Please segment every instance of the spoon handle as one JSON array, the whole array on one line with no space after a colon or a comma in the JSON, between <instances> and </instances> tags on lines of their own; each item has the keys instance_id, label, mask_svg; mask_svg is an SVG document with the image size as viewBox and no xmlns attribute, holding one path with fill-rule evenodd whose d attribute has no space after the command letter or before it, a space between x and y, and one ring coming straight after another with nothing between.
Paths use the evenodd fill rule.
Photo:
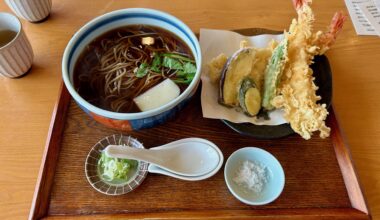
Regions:
<instances>
[{"instance_id":1,"label":"spoon handle","mask_svg":"<svg viewBox=\"0 0 380 220\"><path fill-rule=\"evenodd\" d=\"M161 165L163 162L162 158L160 155L160 151L154 151L145 149L128 147L119 145L108 145L104 150L107 156L112 157L118 158L129 159L139 160L158 165Z\"/></svg>"}]
</instances>

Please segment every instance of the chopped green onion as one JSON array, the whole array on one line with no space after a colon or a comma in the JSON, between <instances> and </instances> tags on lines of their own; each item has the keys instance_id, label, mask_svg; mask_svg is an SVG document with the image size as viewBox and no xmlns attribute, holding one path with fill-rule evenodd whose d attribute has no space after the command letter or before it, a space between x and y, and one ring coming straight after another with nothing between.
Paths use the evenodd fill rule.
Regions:
<instances>
[{"instance_id":1,"label":"chopped green onion","mask_svg":"<svg viewBox=\"0 0 380 220\"><path fill-rule=\"evenodd\" d=\"M130 170L137 167L137 161L133 160L114 158L106 156L105 152L102 152L100 158L98 162L98 166L100 167L101 173L101 178L107 181L112 181L116 179L123 180L127 180L128 178L128 174Z\"/></svg>"}]
</instances>

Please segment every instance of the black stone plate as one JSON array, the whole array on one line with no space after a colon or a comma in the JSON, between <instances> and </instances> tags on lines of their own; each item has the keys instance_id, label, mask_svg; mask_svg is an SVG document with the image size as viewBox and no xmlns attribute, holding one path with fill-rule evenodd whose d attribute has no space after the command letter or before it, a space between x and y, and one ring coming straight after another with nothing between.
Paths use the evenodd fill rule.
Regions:
<instances>
[{"instance_id":1,"label":"black stone plate","mask_svg":"<svg viewBox=\"0 0 380 220\"><path fill-rule=\"evenodd\" d=\"M239 133L245 135L260 139L274 139L284 137L295 133L292 129L289 124L283 124L275 126L261 125L256 125L249 123L233 123L226 120L222 120L227 126ZM318 102L327 104L327 109L331 105L332 95L332 75L330 67L328 60L326 56L322 55L323 56L316 56L314 59L314 63L310 66L313 70L313 75L315 78L315 83L319 88L316 93L323 98Z\"/></svg>"}]
</instances>

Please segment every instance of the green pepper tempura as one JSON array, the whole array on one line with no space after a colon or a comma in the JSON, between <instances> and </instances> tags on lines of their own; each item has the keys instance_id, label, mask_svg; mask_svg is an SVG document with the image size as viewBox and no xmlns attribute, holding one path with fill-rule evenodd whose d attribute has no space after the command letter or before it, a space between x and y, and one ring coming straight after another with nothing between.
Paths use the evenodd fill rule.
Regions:
<instances>
[{"instance_id":1,"label":"green pepper tempura","mask_svg":"<svg viewBox=\"0 0 380 220\"><path fill-rule=\"evenodd\" d=\"M135 160L124 159L109 157L103 152L102 152L98 163L99 169L100 167L101 178L107 181L120 180L128 180L129 177L128 174L131 170L137 167L138 162Z\"/></svg>"}]
</instances>

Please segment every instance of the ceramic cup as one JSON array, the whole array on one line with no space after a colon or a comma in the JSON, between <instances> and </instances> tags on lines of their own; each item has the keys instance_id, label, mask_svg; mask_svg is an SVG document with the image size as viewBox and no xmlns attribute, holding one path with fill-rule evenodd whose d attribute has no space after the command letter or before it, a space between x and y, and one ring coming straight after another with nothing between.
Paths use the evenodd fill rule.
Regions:
<instances>
[{"instance_id":1,"label":"ceramic cup","mask_svg":"<svg viewBox=\"0 0 380 220\"><path fill-rule=\"evenodd\" d=\"M31 68L33 60L33 53L32 48L22 28L21 23L18 18L13 15L6 13L0 12L0 75L12 78L18 77L24 74Z\"/></svg>"},{"instance_id":2,"label":"ceramic cup","mask_svg":"<svg viewBox=\"0 0 380 220\"><path fill-rule=\"evenodd\" d=\"M7 4L16 15L28 21L33 22L39 22L46 18L50 13L52 4L52 0L4 0Z\"/></svg>"}]
</instances>

